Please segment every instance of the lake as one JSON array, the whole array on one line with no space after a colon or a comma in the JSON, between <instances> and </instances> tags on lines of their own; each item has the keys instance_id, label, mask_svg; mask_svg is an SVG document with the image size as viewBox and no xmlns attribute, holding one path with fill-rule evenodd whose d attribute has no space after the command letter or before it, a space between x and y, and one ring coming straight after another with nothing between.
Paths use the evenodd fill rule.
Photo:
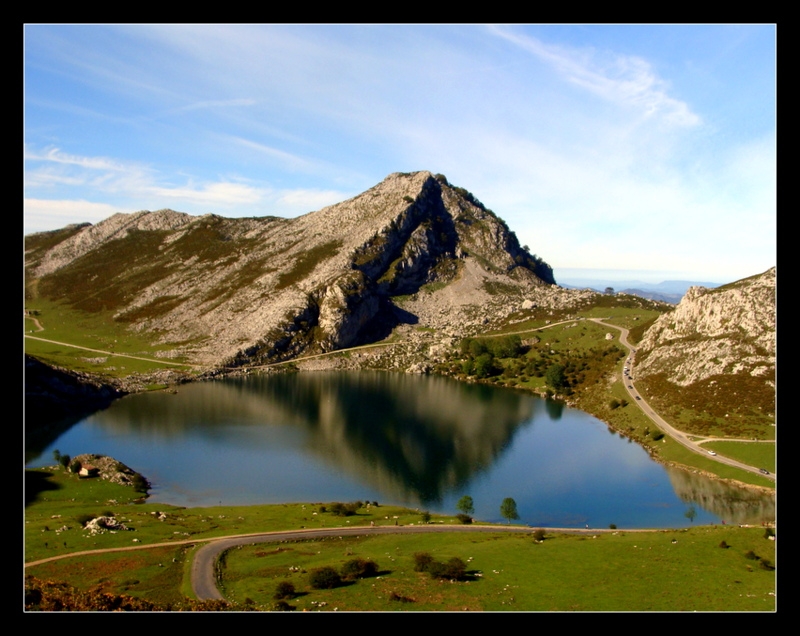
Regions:
<instances>
[{"instance_id":1,"label":"lake","mask_svg":"<svg viewBox=\"0 0 800 636\"><path fill-rule=\"evenodd\" d=\"M52 449L74 456L88 452L110 455L145 475L153 484L151 501L190 506L295 502L368 501L399 504L436 512L455 513L455 502L466 493L474 498L476 519L501 522L500 503L506 497L515 498L522 523L548 527L679 527L715 523L757 523L775 518L775 500L685 471L667 468L653 461L640 446L617 434L589 414L515 390L461 383L445 378L364 371L259 375L183 385L176 394L162 392L131 395L78 422L28 463L29 468L53 464Z\"/></svg>"}]
</instances>

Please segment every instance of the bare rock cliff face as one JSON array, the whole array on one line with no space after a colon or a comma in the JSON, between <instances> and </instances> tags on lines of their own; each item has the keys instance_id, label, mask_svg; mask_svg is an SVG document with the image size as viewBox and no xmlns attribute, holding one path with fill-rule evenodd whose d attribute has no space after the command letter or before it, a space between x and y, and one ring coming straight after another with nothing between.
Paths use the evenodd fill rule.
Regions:
<instances>
[{"instance_id":1,"label":"bare rock cliff face","mask_svg":"<svg viewBox=\"0 0 800 636\"><path fill-rule=\"evenodd\" d=\"M351 346L381 337L399 323L473 331L491 316L513 311L512 298L559 300L550 266L521 248L508 226L463 188L452 187L442 175L420 172L391 174L380 184L351 199L292 220L273 217L232 219L209 215L196 217L168 210L115 215L96 225L74 226L26 237L26 293L39 294L88 312L106 312L133 330L149 334L174 353L202 365L250 365Z\"/></svg>"},{"instance_id":2,"label":"bare rock cliff face","mask_svg":"<svg viewBox=\"0 0 800 636\"><path fill-rule=\"evenodd\" d=\"M772 268L765 273L714 289L691 287L674 311L661 316L646 333L637 353L637 370L640 377L664 372L670 381L681 386L686 386L716 375L741 374L761 377L774 387L776 308L776 269Z\"/></svg>"}]
</instances>

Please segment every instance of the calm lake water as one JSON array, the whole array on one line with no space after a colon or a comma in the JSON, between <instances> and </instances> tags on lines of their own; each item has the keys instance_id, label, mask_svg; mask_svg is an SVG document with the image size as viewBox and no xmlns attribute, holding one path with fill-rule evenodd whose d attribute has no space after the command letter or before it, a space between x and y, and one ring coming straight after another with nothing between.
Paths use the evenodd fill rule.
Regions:
<instances>
[{"instance_id":1,"label":"calm lake water","mask_svg":"<svg viewBox=\"0 0 800 636\"><path fill-rule=\"evenodd\" d=\"M74 456L88 452L110 455L144 474L154 485L151 500L187 506L294 502L373 501L406 505L435 512L455 513L455 502L466 493L474 498L476 519L502 522L499 508L503 497L514 497L522 522L533 526L590 527L678 527L714 523L754 523L774 519L774 500L654 463L642 448L610 431L604 423L583 412L513 390L465 384L444 378L373 372L323 372L249 377L185 385L176 394L156 393L129 396L76 424L28 464L32 467L51 465L53 448Z\"/></svg>"}]
</instances>

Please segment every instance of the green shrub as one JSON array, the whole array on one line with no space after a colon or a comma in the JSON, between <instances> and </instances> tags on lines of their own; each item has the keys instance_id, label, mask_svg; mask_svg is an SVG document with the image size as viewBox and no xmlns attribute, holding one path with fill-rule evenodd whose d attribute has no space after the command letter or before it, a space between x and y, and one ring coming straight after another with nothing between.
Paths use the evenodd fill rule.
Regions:
<instances>
[{"instance_id":1,"label":"green shrub","mask_svg":"<svg viewBox=\"0 0 800 636\"><path fill-rule=\"evenodd\" d=\"M463 560L457 557L453 557L446 562L440 562L435 559L427 552L414 553L414 560L415 562L414 571L421 572L427 572L434 578L452 580L463 580L467 578L466 569L466 565Z\"/></svg>"},{"instance_id":2,"label":"green shrub","mask_svg":"<svg viewBox=\"0 0 800 636\"><path fill-rule=\"evenodd\" d=\"M540 542L544 540L545 538L545 531L542 529L536 529L533 534L533 537L535 541Z\"/></svg>"},{"instance_id":3,"label":"green shrub","mask_svg":"<svg viewBox=\"0 0 800 636\"><path fill-rule=\"evenodd\" d=\"M356 558L348 561L344 564L341 571L341 575L344 580L351 580L376 576L379 570L377 563L371 560L366 560L362 558Z\"/></svg>"},{"instance_id":4,"label":"green shrub","mask_svg":"<svg viewBox=\"0 0 800 636\"><path fill-rule=\"evenodd\" d=\"M462 525L463 524L470 524L474 521L473 520L471 516L463 513L460 513L456 515L456 517Z\"/></svg>"},{"instance_id":5,"label":"green shrub","mask_svg":"<svg viewBox=\"0 0 800 636\"><path fill-rule=\"evenodd\" d=\"M273 611L294 611L296 608L296 606L289 605L286 601L281 600L274 604Z\"/></svg>"},{"instance_id":6,"label":"green shrub","mask_svg":"<svg viewBox=\"0 0 800 636\"><path fill-rule=\"evenodd\" d=\"M431 514L427 511L423 511L420 516L421 516L421 521L426 524L430 522L431 518Z\"/></svg>"},{"instance_id":7,"label":"green shrub","mask_svg":"<svg viewBox=\"0 0 800 636\"><path fill-rule=\"evenodd\" d=\"M132 485L135 491L141 493L145 494L149 491L150 486L149 482L139 473L135 473L131 480Z\"/></svg>"},{"instance_id":8,"label":"green shrub","mask_svg":"<svg viewBox=\"0 0 800 636\"><path fill-rule=\"evenodd\" d=\"M357 510L363 506L362 502L358 501L345 504L339 502L335 502L330 505L329 511L333 514L339 516L352 516L356 514Z\"/></svg>"},{"instance_id":9,"label":"green shrub","mask_svg":"<svg viewBox=\"0 0 800 636\"><path fill-rule=\"evenodd\" d=\"M287 581L280 581L276 587L276 590L273 598L278 600L285 599L291 599L295 597L296 593L295 587L291 582Z\"/></svg>"},{"instance_id":10,"label":"green shrub","mask_svg":"<svg viewBox=\"0 0 800 636\"><path fill-rule=\"evenodd\" d=\"M329 566L322 567L313 569L309 574L309 583L313 589L331 589L339 586L342 584L342 580L338 572L333 568Z\"/></svg>"},{"instance_id":11,"label":"green shrub","mask_svg":"<svg viewBox=\"0 0 800 636\"><path fill-rule=\"evenodd\" d=\"M457 557L453 557L445 563L434 561L429 568L429 572L432 578L460 581L466 579L466 565L464 561Z\"/></svg>"},{"instance_id":12,"label":"green shrub","mask_svg":"<svg viewBox=\"0 0 800 636\"><path fill-rule=\"evenodd\" d=\"M414 571L419 572L427 572L429 569L431 564L435 562L435 560L429 553L425 552L418 552L413 555L415 565L414 566Z\"/></svg>"}]
</instances>

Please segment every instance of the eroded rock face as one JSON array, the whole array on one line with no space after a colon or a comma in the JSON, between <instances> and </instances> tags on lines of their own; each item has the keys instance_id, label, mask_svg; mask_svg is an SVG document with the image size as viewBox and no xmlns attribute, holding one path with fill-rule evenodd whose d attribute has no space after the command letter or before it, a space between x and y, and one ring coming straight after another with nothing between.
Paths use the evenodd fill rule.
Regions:
<instances>
[{"instance_id":1,"label":"eroded rock face","mask_svg":"<svg viewBox=\"0 0 800 636\"><path fill-rule=\"evenodd\" d=\"M96 225L76 226L26 237L26 274L35 292L87 311L112 311L115 319L138 331L159 335L156 340L199 365L251 365L361 344L402 323L442 328L454 333L472 332L519 307L523 300L544 307L572 302L572 295L555 287L551 267L522 249L507 225L464 189L451 186L443 176L421 172L391 174L381 183L354 198L295 219L263 218L231 219L210 215L196 217L168 210L115 215Z\"/></svg>"},{"instance_id":2,"label":"eroded rock face","mask_svg":"<svg viewBox=\"0 0 800 636\"><path fill-rule=\"evenodd\" d=\"M681 386L686 386L716 375L729 374L745 374L762 377L774 387L775 359L776 298L776 268L763 273L716 289L691 287L674 311L661 316L646 333L637 353L637 370L640 377L664 372L670 381Z\"/></svg>"}]
</instances>

